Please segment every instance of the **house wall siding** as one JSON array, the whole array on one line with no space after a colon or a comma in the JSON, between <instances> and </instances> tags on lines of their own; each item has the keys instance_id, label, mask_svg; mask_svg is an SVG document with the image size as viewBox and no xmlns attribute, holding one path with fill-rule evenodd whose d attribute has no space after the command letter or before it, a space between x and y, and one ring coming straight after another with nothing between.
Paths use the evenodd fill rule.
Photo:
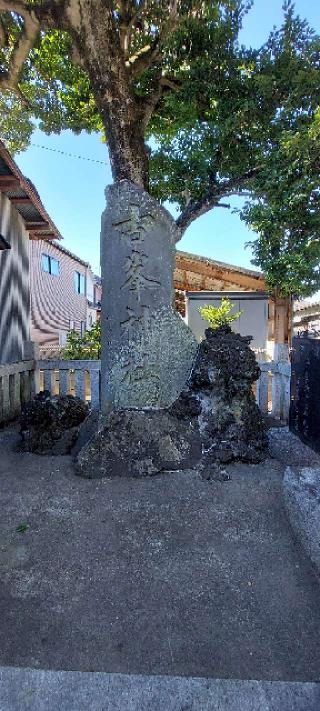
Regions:
<instances>
[{"instance_id":1,"label":"house wall siding","mask_svg":"<svg viewBox=\"0 0 320 711\"><path fill-rule=\"evenodd\" d=\"M76 271L86 276L87 268L68 255L64 253L52 243L44 240L30 241L30 271L31 293L31 339L41 344L59 344L59 336L70 331L70 321L74 322L76 330L80 331L81 322L86 322L87 308L87 300L86 295L80 295L75 292L74 285L74 272ZM59 276L55 276L43 271L42 264L42 253L53 257L59 261L60 269Z\"/></svg>"},{"instance_id":2,"label":"house wall siding","mask_svg":"<svg viewBox=\"0 0 320 711\"><path fill-rule=\"evenodd\" d=\"M10 245L12 249L0 251L0 364L20 361L23 356L23 343L29 339L29 239L22 218L6 196L0 192L0 232Z\"/></svg>"}]
</instances>

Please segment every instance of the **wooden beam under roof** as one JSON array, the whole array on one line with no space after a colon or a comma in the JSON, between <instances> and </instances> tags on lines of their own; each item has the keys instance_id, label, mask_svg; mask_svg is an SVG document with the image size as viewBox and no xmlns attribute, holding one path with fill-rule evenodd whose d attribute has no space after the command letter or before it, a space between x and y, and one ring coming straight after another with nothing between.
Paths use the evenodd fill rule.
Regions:
<instances>
[{"instance_id":1,"label":"wooden beam under roof","mask_svg":"<svg viewBox=\"0 0 320 711\"><path fill-rule=\"evenodd\" d=\"M187 272L194 273L220 280L230 282L249 289L251 288L255 291L264 291L265 287L265 283L263 277L255 277L215 265L211 263L205 263L201 260L197 261L196 259L192 260L177 254L176 257L176 267Z\"/></svg>"},{"instance_id":2,"label":"wooden beam under roof","mask_svg":"<svg viewBox=\"0 0 320 711\"><path fill-rule=\"evenodd\" d=\"M10 179L10 176L0 176L0 191L12 190L20 186L18 179L13 176L12 175L12 179Z\"/></svg>"},{"instance_id":3,"label":"wooden beam under roof","mask_svg":"<svg viewBox=\"0 0 320 711\"><path fill-rule=\"evenodd\" d=\"M41 230L45 230L50 229L50 226L48 222L42 221L36 222L32 221L34 222L26 222L25 225L27 231L32 232L40 232Z\"/></svg>"},{"instance_id":4,"label":"wooden beam under roof","mask_svg":"<svg viewBox=\"0 0 320 711\"><path fill-rule=\"evenodd\" d=\"M9 198L12 204L28 204L32 203L31 198L27 196L22 197L18 197L14 196L16 197L11 197Z\"/></svg>"},{"instance_id":5,"label":"wooden beam under roof","mask_svg":"<svg viewBox=\"0 0 320 711\"><path fill-rule=\"evenodd\" d=\"M17 177L11 174L4 174L6 175L1 174L0 177L0 184L4 182L13 183L18 182Z\"/></svg>"},{"instance_id":6,"label":"wooden beam under roof","mask_svg":"<svg viewBox=\"0 0 320 711\"><path fill-rule=\"evenodd\" d=\"M56 239L56 235L53 232L49 231L47 232L44 233L46 234L41 233L37 234L35 232L31 232L30 236L29 237L30 241L43 240L51 240Z\"/></svg>"}]
</instances>

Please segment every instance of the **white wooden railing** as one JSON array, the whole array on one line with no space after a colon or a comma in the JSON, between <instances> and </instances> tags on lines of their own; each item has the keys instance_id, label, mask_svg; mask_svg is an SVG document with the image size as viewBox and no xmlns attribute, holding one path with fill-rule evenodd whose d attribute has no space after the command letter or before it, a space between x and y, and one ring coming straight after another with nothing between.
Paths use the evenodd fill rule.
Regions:
<instances>
[{"instance_id":1,"label":"white wooden railing","mask_svg":"<svg viewBox=\"0 0 320 711\"><path fill-rule=\"evenodd\" d=\"M62 395L69 394L76 395L90 404L93 410L98 410L100 406L100 378L101 362L92 360L49 360L28 360L18 363L6 365L0 365L0 424L12 420L20 414L22 404L30 399L39 391L47 390L53 395ZM288 421L290 401L290 374L291 370L289 362L258 362L262 373L255 387L256 400L262 412L271 415L284 423Z\"/></svg>"},{"instance_id":2,"label":"white wooden railing","mask_svg":"<svg viewBox=\"0 0 320 711\"><path fill-rule=\"evenodd\" d=\"M4 423L13 419L19 415L21 411L21 405L25 402L29 401L38 391L36 362L33 359L21 362L4 365L0 365L0 424Z\"/></svg>"},{"instance_id":3,"label":"white wooden railing","mask_svg":"<svg viewBox=\"0 0 320 711\"><path fill-rule=\"evenodd\" d=\"M73 361L59 360L51 360L28 360L13 364L0 365L0 424L11 421L20 415L22 404L33 398L35 394L46 389L53 395L73 394L88 402L94 411L100 408L100 372L101 366L100 361Z\"/></svg>"},{"instance_id":4,"label":"white wooden railing","mask_svg":"<svg viewBox=\"0 0 320 711\"><path fill-rule=\"evenodd\" d=\"M49 359L36 362L39 370L39 390L47 390L53 395L62 395L71 394L89 402L93 410L98 410L100 406L100 380L101 360L57 360Z\"/></svg>"}]
</instances>

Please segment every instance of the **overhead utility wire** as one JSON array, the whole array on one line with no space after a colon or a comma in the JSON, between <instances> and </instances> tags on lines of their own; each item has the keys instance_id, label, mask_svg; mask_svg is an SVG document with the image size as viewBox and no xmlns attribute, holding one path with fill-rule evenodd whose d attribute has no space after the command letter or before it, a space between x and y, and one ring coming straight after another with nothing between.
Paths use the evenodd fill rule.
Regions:
<instances>
[{"instance_id":1,"label":"overhead utility wire","mask_svg":"<svg viewBox=\"0 0 320 711\"><path fill-rule=\"evenodd\" d=\"M65 152L61 150L33 143L30 143L31 147L34 147L42 149L61 154L68 157L84 160L96 163L103 165L108 165L107 161L103 161L83 156Z\"/></svg>"}]
</instances>

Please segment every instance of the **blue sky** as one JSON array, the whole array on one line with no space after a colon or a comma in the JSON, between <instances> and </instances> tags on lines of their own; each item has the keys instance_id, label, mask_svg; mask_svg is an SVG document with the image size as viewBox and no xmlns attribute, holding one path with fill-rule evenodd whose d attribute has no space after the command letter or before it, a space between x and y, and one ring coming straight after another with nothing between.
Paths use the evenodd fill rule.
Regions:
<instances>
[{"instance_id":1,"label":"blue sky","mask_svg":"<svg viewBox=\"0 0 320 711\"><path fill-rule=\"evenodd\" d=\"M100 271L99 243L100 221L105 202L104 195L105 186L111 182L111 174L106 147L98 135L90 135L83 133L77 137L67 130L59 135L47 136L37 130L32 139L32 146L25 152L16 157L17 162L24 174L34 182L48 211L64 238L64 246L91 263L96 273ZM246 229L237 216L230 211L220 208L202 217L191 225L178 245L180 249L242 266L250 266L251 250L245 248L245 243L254 237L253 233ZM254 5L246 19L241 38L245 44L257 47L264 42L273 26L281 24L282 14L282 0L255 0ZM296 0L296 8L302 17L306 17L317 31L320 32L320 0ZM83 156L99 162L93 162L59 154L57 151ZM240 201L235 199L232 204L237 207Z\"/></svg>"}]
</instances>

